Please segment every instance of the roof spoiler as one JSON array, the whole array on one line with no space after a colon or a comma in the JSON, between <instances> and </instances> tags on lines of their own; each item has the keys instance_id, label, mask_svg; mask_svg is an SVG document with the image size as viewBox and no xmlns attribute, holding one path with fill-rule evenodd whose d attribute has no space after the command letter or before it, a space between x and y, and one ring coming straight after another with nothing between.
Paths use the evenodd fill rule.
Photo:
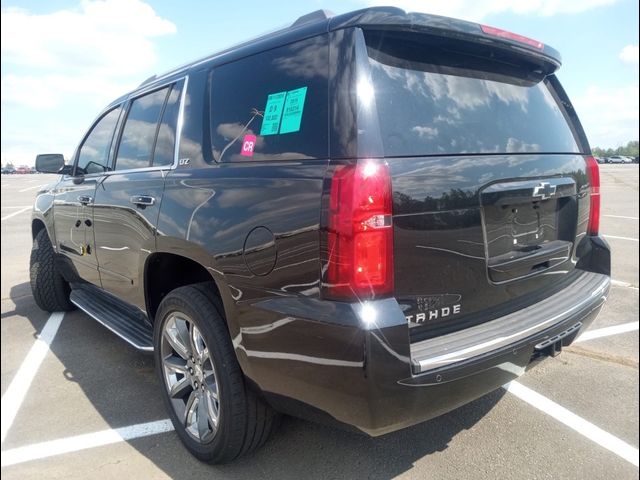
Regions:
<instances>
[{"instance_id":1,"label":"roof spoiler","mask_svg":"<svg viewBox=\"0 0 640 480\"><path fill-rule=\"evenodd\" d=\"M352 27L358 27L364 30L402 30L420 32L472 42L482 43L505 49L542 60L547 64L547 75L561 67L561 57L558 51L547 45L535 40L497 28L457 19L435 15L411 12L407 13L401 9L393 7L373 7L333 17L329 21L329 30L335 30Z\"/></svg>"}]
</instances>

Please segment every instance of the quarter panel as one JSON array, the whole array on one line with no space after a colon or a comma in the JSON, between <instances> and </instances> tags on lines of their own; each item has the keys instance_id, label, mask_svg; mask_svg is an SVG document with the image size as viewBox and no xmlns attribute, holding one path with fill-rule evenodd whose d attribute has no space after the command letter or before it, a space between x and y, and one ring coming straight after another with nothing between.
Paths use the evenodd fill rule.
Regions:
<instances>
[{"instance_id":1,"label":"quarter panel","mask_svg":"<svg viewBox=\"0 0 640 480\"><path fill-rule=\"evenodd\" d=\"M245 345L244 336L238 336L243 328L260 328L283 319L286 315L256 307L255 303L268 298L293 297L306 297L317 298L319 294L319 220L322 185L327 161L256 162L208 165L198 169L195 165L185 168L178 168L168 175L158 223L158 251L171 253L191 258L207 268L218 285L224 303L231 336L243 369L251 376L249 365L265 364L259 368L276 368L273 361L257 356L250 363L245 349L267 351L277 346L281 352L295 352L299 335L277 339L270 334L260 338L274 339L274 346L265 341L258 345ZM258 227L264 227L273 233L274 249L270 243L267 250L260 245L245 250L247 236ZM274 268L266 275L255 275L246 265L265 262L265 255L275 255Z\"/></svg>"}]
</instances>

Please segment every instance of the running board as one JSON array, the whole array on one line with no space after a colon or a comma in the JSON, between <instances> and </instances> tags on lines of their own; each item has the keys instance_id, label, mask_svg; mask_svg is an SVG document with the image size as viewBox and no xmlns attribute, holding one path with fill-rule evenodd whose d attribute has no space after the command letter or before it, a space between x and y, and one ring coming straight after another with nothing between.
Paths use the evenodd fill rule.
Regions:
<instances>
[{"instance_id":1,"label":"running board","mask_svg":"<svg viewBox=\"0 0 640 480\"><path fill-rule=\"evenodd\" d=\"M153 329L150 324L132 313L129 309L123 307L109 300L106 295L98 294L93 290L81 288L72 290L70 300L74 305L137 349L142 351L153 352Z\"/></svg>"}]
</instances>

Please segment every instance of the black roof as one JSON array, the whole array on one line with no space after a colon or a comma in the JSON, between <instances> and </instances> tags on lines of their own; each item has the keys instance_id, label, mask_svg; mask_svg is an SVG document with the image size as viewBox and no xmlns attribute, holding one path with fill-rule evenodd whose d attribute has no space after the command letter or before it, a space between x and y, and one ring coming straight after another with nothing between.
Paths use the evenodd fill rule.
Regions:
<instances>
[{"instance_id":1,"label":"black roof","mask_svg":"<svg viewBox=\"0 0 640 480\"><path fill-rule=\"evenodd\" d=\"M364 29L384 29L426 31L444 35L472 37L514 47L529 54L543 57L558 68L560 64L560 54L554 49L545 45L542 50L536 50L526 45L502 38L485 36L479 24L441 16L419 13L407 13L402 9L394 7L371 7L335 16L330 12L319 10L300 17L288 27L243 42L160 75L155 75L144 81L136 90L146 89L156 84L165 82L173 77L181 76L190 69L199 66L208 67L221 64L263 51L285 45L330 31L353 27L360 27Z\"/></svg>"}]
</instances>

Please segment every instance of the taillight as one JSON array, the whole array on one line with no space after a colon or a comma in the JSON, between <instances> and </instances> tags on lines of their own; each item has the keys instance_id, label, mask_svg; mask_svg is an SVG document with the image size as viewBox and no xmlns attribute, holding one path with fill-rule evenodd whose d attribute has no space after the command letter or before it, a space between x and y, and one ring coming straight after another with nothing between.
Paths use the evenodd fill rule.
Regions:
<instances>
[{"instance_id":1,"label":"taillight","mask_svg":"<svg viewBox=\"0 0 640 480\"><path fill-rule=\"evenodd\" d=\"M588 227L587 231L589 235L598 235L599 231L601 201L600 190L600 179L599 166L594 157L586 157L587 169L587 173L591 187L590 198L590 211Z\"/></svg>"},{"instance_id":2,"label":"taillight","mask_svg":"<svg viewBox=\"0 0 640 480\"><path fill-rule=\"evenodd\" d=\"M330 194L327 243L328 249L328 265L325 285L327 297L348 300L365 300L393 293L393 254L392 199L391 181L387 165L380 161L368 160L360 161L356 165L339 166L332 177Z\"/></svg>"},{"instance_id":3,"label":"taillight","mask_svg":"<svg viewBox=\"0 0 640 480\"><path fill-rule=\"evenodd\" d=\"M485 25L480 25L482 30L485 34L506 39L525 44L540 50L544 49L544 44L537 40L511 32L503 30L498 28Z\"/></svg>"}]
</instances>

